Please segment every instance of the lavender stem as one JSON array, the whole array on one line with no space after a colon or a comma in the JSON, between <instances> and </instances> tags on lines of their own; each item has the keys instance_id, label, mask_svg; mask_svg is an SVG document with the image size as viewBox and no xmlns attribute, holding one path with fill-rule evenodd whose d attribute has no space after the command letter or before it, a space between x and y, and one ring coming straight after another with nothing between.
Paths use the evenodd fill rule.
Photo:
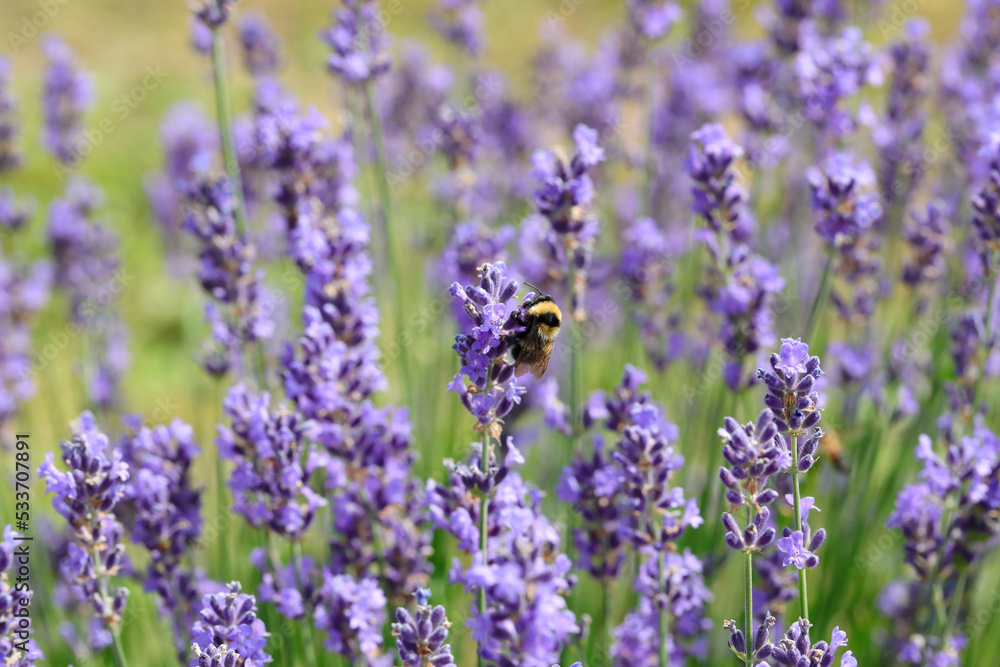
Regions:
<instances>
[{"instance_id":1,"label":"lavender stem","mask_svg":"<svg viewBox=\"0 0 1000 667\"><path fill-rule=\"evenodd\" d=\"M984 360L989 357L989 349L993 343L993 338L992 321L994 313L994 305L997 289L998 277L995 273L991 278L987 298L986 311L984 323L985 328L986 354L984 354ZM985 369L981 369L976 378L971 399L971 407L974 416L976 409L976 404L983 376L985 375ZM989 273L993 273L993 267L994 263L992 260L986 270Z\"/></svg>"},{"instance_id":2,"label":"lavender stem","mask_svg":"<svg viewBox=\"0 0 1000 667\"><path fill-rule=\"evenodd\" d=\"M799 457L798 452L798 435L792 435L792 465L793 499L794 518L795 530L799 531L803 530L801 514L801 497L798 464ZM808 620L807 568L801 568L798 573L798 585L800 601L800 615L802 619Z\"/></svg>"},{"instance_id":3,"label":"lavender stem","mask_svg":"<svg viewBox=\"0 0 1000 667\"><path fill-rule=\"evenodd\" d=\"M669 633L669 611L667 607L670 599L665 599L664 606L658 609L659 658L659 667L669 667L668 643ZM665 556L665 552L662 547L658 552L658 571L659 587L661 591L665 590L666 571ZM605 621L605 628L607 624Z\"/></svg>"},{"instance_id":4,"label":"lavender stem","mask_svg":"<svg viewBox=\"0 0 1000 667\"><path fill-rule=\"evenodd\" d=\"M834 257L832 250L829 253L819 289L815 297L811 307L809 319L806 328L805 340L812 341L814 333L827 302L832 284Z\"/></svg>"},{"instance_id":5,"label":"lavender stem","mask_svg":"<svg viewBox=\"0 0 1000 667\"><path fill-rule=\"evenodd\" d=\"M117 667L128 667L128 663L121 643L119 629L113 625L109 625L109 629L113 637L112 650L115 663ZM92 555L95 571L95 576L101 576L101 594L104 601L108 601L109 596L106 576L102 576L103 567L96 549ZM108 574L104 571L104 575Z\"/></svg>"},{"instance_id":6,"label":"lavender stem","mask_svg":"<svg viewBox=\"0 0 1000 667\"><path fill-rule=\"evenodd\" d=\"M310 613L310 617L306 618L304 623L305 629L305 651L307 664L311 667L317 665L315 649L315 641ZM305 591L305 582L302 571L302 554L301 543L298 541L292 541L292 548L293 552L292 556L297 585L300 591Z\"/></svg>"},{"instance_id":7,"label":"lavender stem","mask_svg":"<svg viewBox=\"0 0 1000 667\"><path fill-rule=\"evenodd\" d=\"M744 552L744 610L745 616L744 635L746 647L745 662L746 667L752 667L753 663L753 647L754 639L753 630L752 565L752 551L748 546ZM751 510L748 504L746 511L747 526L751 524Z\"/></svg>"},{"instance_id":8,"label":"lavender stem","mask_svg":"<svg viewBox=\"0 0 1000 667\"><path fill-rule=\"evenodd\" d=\"M372 82L367 82L364 87L366 111L370 125L374 145L377 175L376 180L383 234L385 242L385 268L391 278L395 297L393 301L395 320L396 339L400 346L400 362L406 396L408 405L413 405L413 395L407 351L408 346L403 344L401 337L404 327L403 290L399 267L395 257L391 202L388 178L387 164L382 121L375 102Z\"/></svg>"},{"instance_id":9,"label":"lavender stem","mask_svg":"<svg viewBox=\"0 0 1000 667\"><path fill-rule=\"evenodd\" d=\"M225 58L224 40L217 26L212 32L212 60L218 122L225 170L231 183L235 215L239 233L245 233L248 228L242 177L233 137L232 122Z\"/></svg>"}]
</instances>

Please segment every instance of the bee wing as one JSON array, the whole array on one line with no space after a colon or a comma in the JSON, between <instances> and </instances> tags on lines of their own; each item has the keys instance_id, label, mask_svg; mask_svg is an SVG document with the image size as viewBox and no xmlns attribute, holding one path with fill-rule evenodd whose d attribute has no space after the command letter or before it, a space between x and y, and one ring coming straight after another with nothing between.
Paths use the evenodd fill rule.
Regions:
<instances>
[{"instance_id":1,"label":"bee wing","mask_svg":"<svg viewBox=\"0 0 1000 667\"><path fill-rule=\"evenodd\" d=\"M536 380L540 379L547 369L553 345L553 341L543 342L534 337L528 337L524 342L516 359L515 370L515 376L520 377L530 372Z\"/></svg>"}]
</instances>

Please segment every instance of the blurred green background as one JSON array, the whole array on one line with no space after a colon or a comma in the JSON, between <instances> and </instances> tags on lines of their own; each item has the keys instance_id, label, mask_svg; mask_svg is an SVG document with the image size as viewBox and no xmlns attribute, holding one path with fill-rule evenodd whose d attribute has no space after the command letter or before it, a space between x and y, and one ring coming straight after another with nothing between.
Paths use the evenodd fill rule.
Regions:
<instances>
[{"instance_id":1,"label":"blurred green background","mask_svg":"<svg viewBox=\"0 0 1000 667\"><path fill-rule=\"evenodd\" d=\"M223 390L207 379L194 357L207 332L202 317L204 299L195 281L179 282L167 276L160 234L150 216L142 179L162 163L158 126L165 111L179 99L194 99L211 116L213 95L207 62L189 48L187 3L180 1L41 0L5 0L0 5L1 51L13 61L14 91L19 101L25 163L9 183L19 195L35 197L39 208L29 230L4 245L4 253L39 255L43 247L45 206L64 186L51 158L39 148L40 100L44 62L37 37L23 23L46 15L42 31L58 32L79 56L81 66L95 76L97 100L86 118L89 127L108 116L116 123L79 170L104 188L106 199L101 215L121 236L125 274L133 278L118 299L131 332L132 362L124 383L124 412L138 412L155 422L179 417L194 425L209 456ZM875 447L867 508L843 502L856 480L856 471L841 473L822 467L805 488L825 510L820 519L830 534L820 569L810 576L817 634L827 636L834 625L846 629L861 665L881 664L873 638L887 626L874 605L875 594L902 566L899 537L883 527L896 492L913 470L912 451L916 433L931 429L939 407L930 405L916 421L891 430L875 429L873 415L863 412L856 425L844 427L841 435L849 454ZM602 31L623 19L623 1L488 0L485 4L487 45L484 62L508 73L516 97L530 97L530 63L541 42L538 26L547 14L565 11L564 32L594 45ZM335 125L344 121L336 84L323 68L327 49L315 36L328 23L332 2L241 1L238 10L264 12L282 38L283 80L303 101L316 105ZM414 346L422 394L439 396L416 409L418 473L441 477L441 457L461 454L468 441L454 395L443 396L444 384L454 371L449 319L445 317ZM26 406L15 428L31 434L33 468L68 435L67 423L83 409L83 393L73 367L81 352L74 342L39 373L37 396ZM715 474L705 470L708 448L717 447L712 420L719 383L711 383L693 407L678 390L688 370L678 366L662 376L651 374L651 389L682 429L679 447L688 459L682 482L697 489ZM174 665L167 628L159 623L152 599L135 584L123 638L134 665ZM236 518L207 544L202 560L213 578L243 579L251 590L256 578L244 556L258 537ZM36 638L52 664L64 665L72 658L55 629L65 615L46 598L53 582L49 563L34 561ZM742 593L737 563L731 561L714 586L712 658L703 664L728 664L722 619L739 617ZM449 221L435 211L422 183L410 183L396 200L397 227L412 239L440 231ZM425 23L431 0L399 0L402 9L387 26L397 41L409 38L424 42L438 59L454 65L454 53ZM931 22L935 41L944 42L954 37L964 5L943 0L886 3L887 13L915 3ZM594 354L587 359L584 390L613 387L621 375L621 354ZM423 283L429 258L417 252L405 254L405 271L420 279L408 283L407 312L414 312L436 298ZM991 615L967 655L967 665L994 665L1000 652L1000 626ZM524 475L550 491L562 455L549 446L533 448ZM448 541L439 539L434 592L449 603L453 620L460 620L469 597L444 586ZM36 346L51 341L66 328L66 299L56 296L46 308L35 333ZM160 69L167 77L120 120L115 101L141 83L149 68ZM994 609L1000 575L994 558L974 595L971 610ZM238 112L248 106L251 82L237 65L235 45L230 37L234 103ZM456 621L455 650L460 666L474 665L472 644ZM210 489L205 500L209 525L219 505L213 486L214 466L208 462L200 472ZM575 610L596 614L598 606L586 581L571 600ZM737 12L737 33L757 33L753 7ZM378 400L402 402L398 364L387 367L393 389ZM53 514L41 484L33 490L33 515ZM761 396L753 391L735 415L744 420L756 414ZM287 647L273 650L277 664L295 664L296 651ZM699 554L708 549L703 530L688 542ZM0 524L10 521L9 491L4 487ZM371 178L363 174L358 186L369 202ZM877 23L866 31L874 44L883 42ZM565 509L550 502L554 520L566 521ZM381 305L387 328L392 331L391 309ZM108 655L95 657L90 664L112 664ZM10 40L11 33L27 38L26 44ZM216 571L217 563L227 563L227 573Z\"/></svg>"}]
</instances>

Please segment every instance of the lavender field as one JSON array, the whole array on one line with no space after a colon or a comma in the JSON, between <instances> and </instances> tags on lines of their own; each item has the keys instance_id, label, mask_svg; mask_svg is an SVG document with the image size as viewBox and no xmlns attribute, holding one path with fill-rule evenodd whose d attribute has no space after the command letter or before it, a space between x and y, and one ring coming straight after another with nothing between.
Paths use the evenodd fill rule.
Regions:
<instances>
[{"instance_id":1,"label":"lavender field","mask_svg":"<svg viewBox=\"0 0 1000 667\"><path fill-rule=\"evenodd\" d=\"M737 665L748 667L992 667L1000 663L1000 82L1000 0L687 0L346 0L283 2L276 0L5 0L0 14L0 664L138 667L659 667Z\"/></svg>"}]
</instances>

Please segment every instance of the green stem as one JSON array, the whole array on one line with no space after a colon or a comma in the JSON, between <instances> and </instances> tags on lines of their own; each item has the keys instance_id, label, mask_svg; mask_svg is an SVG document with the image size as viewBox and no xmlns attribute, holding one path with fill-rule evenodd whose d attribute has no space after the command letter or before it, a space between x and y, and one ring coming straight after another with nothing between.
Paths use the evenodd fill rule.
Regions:
<instances>
[{"instance_id":1,"label":"green stem","mask_svg":"<svg viewBox=\"0 0 1000 667\"><path fill-rule=\"evenodd\" d=\"M106 623L113 637L112 650L114 660L117 667L128 667L128 662L121 642L119 628L113 623ZM108 589L107 574L102 565L96 549L92 554L92 558L94 563L95 574L100 580L101 595L103 599L101 604L106 604L110 597Z\"/></svg>"},{"instance_id":2,"label":"green stem","mask_svg":"<svg viewBox=\"0 0 1000 667\"><path fill-rule=\"evenodd\" d=\"M376 179L385 249L384 268L391 280L395 298L393 300L396 333L395 340L400 349L400 363L407 404L414 408L414 395L411 380L408 350L409 346L403 335L405 326L404 293L400 272L401 267L396 260L394 244L395 239L394 235L391 196L389 185L384 135L381 117L376 106L372 84L368 82L364 87L366 115L370 124L374 146L377 172Z\"/></svg>"},{"instance_id":3,"label":"green stem","mask_svg":"<svg viewBox=\"0 0 1000 667\"><path fill-rule=\"evenodd\" d=\"M609 633L612 621L610 600L611 596L608 581L601 581L602 592L601 607L602 613L601 624L602 630L601 634L600 655L607 655L610 644L609 641Z\"/></svg>"},{"instance_id":4,"label":"green stem","mask_svg":"<svg viewBox=\"0 0 1000 667\"><path fill-rule=\"evenodd\" d=\"M669 653L668 649L669 631L669 610L666 607L658 609L659 663L659 667L669 667ZM666 572L665 555L665 551L661 548L658 552L658 571L659 587L662 592L665 588Z\"/></svg>"},{"instance_id":5,"label":"green stem","mask_svg":"<svg viewBox=\"0 0 1000 667\"><path fill-rule=\"evenodd\" d=\"M959 576L953 593L951 605L951 611L949 615L945 631L945 640L950 639L953 630L955 626L968 581L969 574L968 570L963 570Z\"/></svg>"},{"instance_id":6,"label":"green stem","mask_svg":"<svg viewBox=\"0 0 1000 667\"><path fill-rule=\"evenodd\" d=\"M479 530L479 545L482 556L482 562L484 566L488 565L488 513L489 493L484 491L480 503ZM482 447L480 459L480 465L484 474L490 474L490 450L491 440L489 432L490 423L482 427ZM486 587L481 587L478 592L478 599L477 608L480 616L485 616L487 605ZM487 368L485 392L488 394L491 388L492 380L493 362ZM479 656L479 664L483 665L483 659L477 648L477 656Z\"/></svg>"},{"instance_id":7,"label":"green stem","mask_svg":"<svg viewBox=\"0 0 1000 667\"><path fill-rule=\"evenodd\" d=\"M644 177L643 190L641 198L643 215L652 217L654 197L653 189L654 157L653 136L654 98L653 83L655 70L651 56L652 51L651 44L644 42L643 47L644 53L643 58L645 62L644 83L644 111L646 115L646 143L644 159Z\"/></svg>"},{"instance_id":8,"label":"green stem","mask_svg":"<svg viewBox=\"0 0 1000 667\"><path fill-rule=\"evenodd\" d=\"M304 620L305 634L305 651L307 664L311 667L317 665L315 649L315 639L313 631L311 610L307 610L307 616ZM305 591L305 582L302 570L302 554L301 543L297 541L292 541L292 548L293 552L292 556L294 569L297 583L300 591Z\"/></svg>"},{"instance_id":9,"label":"green stem","mask_svg":"<svg viewBox=\"0 0 1000 667\"><path fill-rule=\"evenodd\" d=\"M744 633L744 638L746 651L745 658L745 663L746 667L752 667L754 658L753 651L753 614L752 581L753 577L752 570L752 552L748 548L744 553L744 612L745 616ZM746 510L747 524L751 523L750 508L748 505Z\"/></svg>"},{"instance_id":10,"label":"green stem","mask_svg":"<svg viewBox=\"0 0 1000 667\"><path fill-rule=\"evenodd\" d=\"M826 305L828 299L832 284L834 256L832 249L828 254L826 265L823 273L820 286L811 307L809 319L805 330L806 334L804 340L811 343L822 312Z\"/></svg>"},{"instance_id":11,"label":"green stem","mask_svg":"<svg viewBox=\"0 0 1000 667\"><path fill-rule=\"evenodd\" d=\"M231 182L237 228L240 233L246 233L248 228L242 177L234 140L227 75L226 70L224 40L220 31L217 27L213 30L212 51L212 61L217 113L225 170Z\"/></svg>"},{"instance_id":12,"label":"green stem","mask_svg":"<svg viewBox=\"0 0 1000 667\"><path fill-rule=\"evenodd\" d=\"M801 503L801 497L798 464L798 435L792 435L792 468L794 522L795 530L802 532ZM799 570L798 583L800 602L800 617L805 620L809 618L807 586L807 570L804 568Z\"/></svg>"},{"instance_id":13,"label":"green stem","mask_svg":"<svg viewBox=\"0 0 1000 667\"><path fill-rule=\"evenodd\" d=\"M994 312L994 304L997 288L997 275L992 275L990 281L990 285L987 296L987 305L985 319L984 323L986 331L986 345L989 346L992 342L993 333L991 323ZM977 376L975 381L971 398L971 407L974 417L982 379L985 374L985 368L981 368ZM989 275L993 273L993 266L994 262L990 261L986 269ZM987 354L984 354L984 359L988 358L989 350L987 346Z\"/></svg>"},{"instance_id":14,"label":"green stem","mask_svg":"<svg viewBox=\"0 0 1000 667\"><path fill-rule=\"evenodd\" d=\"M480 515L479 519L480 541L480 551L483 557L484 566L488 561L488 506L489 498L488 494L484 492L480 502ZM478 592L478 602L477 607L480 616L485 616L487 604L486 593L485 587L481 587ZM483 665L483 660L478 648L476 653L479 657L479 664ZM484 441L483 443L484 449L487 445L488 436L484 435Z\"/></svg>"}]
</instances>

